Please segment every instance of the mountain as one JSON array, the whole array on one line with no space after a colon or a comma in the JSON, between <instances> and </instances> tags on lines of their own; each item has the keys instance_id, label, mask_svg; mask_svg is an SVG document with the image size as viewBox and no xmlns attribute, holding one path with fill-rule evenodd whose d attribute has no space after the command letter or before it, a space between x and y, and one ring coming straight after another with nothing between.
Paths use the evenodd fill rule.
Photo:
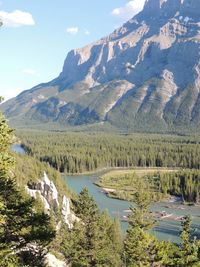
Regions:
<instances>
[{"instance_id":1,"label":"mountain","mask_svg":"<svg viewBox=\"0 0 200 267\"><path fill-rule=\"evenodd\" d=\"M41 84L20 94L15 98L4 103L1 107L9 120L16 125L43 125L55 124L65 126L72 126L93 124L102 127L106 125L111 125L116 128L134 131L160 132L200 130L200 0L146 0L143 11L138 14L110 35L82 48L73 50L69 52L64 63L63 70L57 78L47 83Z\"/></svg>"}]
</instances>

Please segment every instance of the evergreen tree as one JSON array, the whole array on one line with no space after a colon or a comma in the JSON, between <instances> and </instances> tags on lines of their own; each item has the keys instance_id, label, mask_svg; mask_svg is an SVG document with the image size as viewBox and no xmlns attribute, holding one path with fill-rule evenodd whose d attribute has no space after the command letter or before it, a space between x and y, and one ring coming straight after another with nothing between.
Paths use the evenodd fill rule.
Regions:
<instances>
[{"instance_id":1,"label":"evergreen tree","mask_svg":"<svg viewBox=\"0 0 200 267\"><path fill-rule=\"evenodd\" d=\"M129 219L129 228L126 237L124 241L124 260L125 266L131 267L148 266L164 266L164 263L167 262L168 257L166 252L167 246L165 243L160 244L158 240L153 236L146 231L150 229L154 226L154 221L150 212L149 209L152 199L152 195L149 191L149 185L145 183L141 180L137 182L136 191L133 198L134 206L132 209L132 214Z\"/></svg>"},{"instance_id":2,"label":"evergreen tree","mask_svg":"<svg viewBox=\"0 0 200 267\"><path fill-rule=\"evenodd\" d=\"M45 246L49 243L54 236L54 232L50 224L50 217L43 213L38 213L35 211L34 202L32 199L23 197L17 188L15 183L13 171L14 171L13 164L14 160L11 155L10 148L13 138L13 131L8 126L5 119L1 113L0 116L0 208L0 266L5 267L20 266L22 265L39 267L43 266L45 252L46 252Z\"/></svg>"},{"instance_id":3,"label":"evergreen tree","mask_svg":"<svg viewBox=\"0 0 200 267\"><path fill-rule=\"evenodd\" d=\"M141 179L140 179L136 181L135 190L132 201L133 201L133 205L131 208L132 213L130 217L129 218L129 224L132 226L141 228L143 230L147 230L152 228L155 222L149 209L150 205L151 204L153 199L153 195L150 191L150 186L147 181L145 181Z\"/></svg>"},{"instance_id":4,"label":"evergreen tree","mask_svg":"<svg viewBox=\"0 0 200 267\"><path fill-rule=\"evenodd\" d=\"M200 266L200 260L198 252L199 252L200 244L199 240L193 239L191 237L191 231L192 233L191 226L192 222L190 217L189 216L185 216L184 220L182 223L182 231L180 236L182 241L182 243L180 247L179 246L178 257L175 256L174 259L174 266L180 267L199 266Z\"/></svg>"},{"instance_id":5,"label":"evergreen tree","mask_svg":"<svg viewBox=\"0 0 200 267\"><path fill-rule=\"evenodd\" d=\"M118 256L119 254L120 258L122 258L123 248L123 237L121 229L120 221L117 219L115 219L108 230L108 235L110 236L110 240L112 240L113 251L115 251L117 256ZM116 259L116 256L115 257Z\"/></svg>"},{"instance_id":6,"label":"evergreen tree","mask_svg":"<svg viewBox=\"0 0 200 267\"><path fill-rule=\"evenodd\" d=\"M66 237L66 240L63 244L63 252L65 256L73 266L114 266L118 267L121 264L119 247L122 242L115 232L116 228L111 220L106 213L101 214L96 204L93 199L89 194L87 189L83 189L79 195L78 199L74 203L76 215L82 220L78 223L76 223L72 229L68 230L68 233Z\"/></svg>"}]
</instances>

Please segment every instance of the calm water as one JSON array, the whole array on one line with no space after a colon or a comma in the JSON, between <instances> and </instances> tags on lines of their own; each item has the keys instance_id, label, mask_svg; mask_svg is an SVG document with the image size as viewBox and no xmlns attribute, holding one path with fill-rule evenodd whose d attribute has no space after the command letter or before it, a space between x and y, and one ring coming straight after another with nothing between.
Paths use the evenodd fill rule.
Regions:
<instances>
[{"instance_id":1,"label":"calm water","mask_svg":"<svg viewBox=\"0 0 200 267\"><path fill-rule=\"evenodd\" d=\"M20 144L13 144L11 148L14 152L21 154L25 154L25 150L22 148Z\"/></svg>"},{"instance_id":2,"label":"calm water","mask_svg":"<svg viewBox=\"0 0 200 267\"><path fill-rule=\"evenodd\" d=\"M102 173L97 173L99 174L90 175L68 176L64 178L69 187L74 191L78 193L85 187L87 187L90 193L96 201L100 209L108 211L112 217L115 217L120 219L127 214L126 210L132 205L128 202L110 198L105 195L100 188L93 184ZM184 206L179 203L172 203L160 202L152 205L151 210L154 211L161 211L165 210L167 213L179 216L191 214L192 218L195 235L200 235L200 208L192 206L193 207ZM180 242L179 235L181 228L181 222L173 220L159 220L156 226L152 231L158 238L162 240L166 240L176 242ZM121 222L122 228L125 231L129 225L125 222ZM172 207L167 209L166 205Z\"/></svg>"},{"instance_id":3,"label":"calm water","mask_svg":"<svg viewBox=\"0 0 200 267\"><path fill-rule=\"evenodd\" d=\"M101 188L97 187L94 183L103 173L97 173L93 175L88 175L70 176L64 177L66 182L72 190L78 193L85 187L87 187L90 193L94 198L98 205L101 210L107 210L112 217L115 217L121 220L123 216L126 216L127 214L126 210L129 209L131 204L129 202L110 198L103 193ZM180 205L180 203L172 203L160 202L152 205L151 210L155 212L164 210L168 213L178 216L191 215L193 223L194 235L200 236L200 207L196 207L192 206L191 207ZM176 221L172 220L159 220L156 226L152 231L158 238L162 240L166 240L176 242L180 242L180 239L178 238L181 228L181 222ZM12 146L12 150L20 154L25 154L24 150L19 143ZM127 222L121 222L122 228L125 232L128 226ZM165 207L168 206L168 208Z\"/></svg>"}]
</instances>

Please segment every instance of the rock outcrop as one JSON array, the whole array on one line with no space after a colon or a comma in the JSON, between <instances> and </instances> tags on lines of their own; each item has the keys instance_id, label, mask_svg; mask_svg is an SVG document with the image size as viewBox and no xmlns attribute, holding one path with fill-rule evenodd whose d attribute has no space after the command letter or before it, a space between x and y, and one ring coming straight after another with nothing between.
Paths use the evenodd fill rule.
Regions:
<instances>
[{"instance_id":1,"label":"rock outcrop","mask_svg":"<svg viewBox=\"0 0 200 267\"><path fill-rule=\"evenodd\" d=\"M56 258L53 254L49 253L46 255L46 263L48 267L67 267L70 265L68 265L63 261Z\"/></svg>"},{"instance_id":2,"label":"rock outcrop","mask_svg":"<svg viewBox=\"0 0 200 267\"><path fill-rule=\"evenodd\" d=\"M74 213L71 209L71 200L64 195L63 198L61 205L59 203L58 191L57 191L56 187L53 182L48 177L46 173L44 172L43 178L37 182L29 182L26 188L27 193L32 197L36 199L39 196L42 201L44 205L45 211L49 213L51 211L49 210L58 211L60 207L63 216L63 220L64 222L68 227L70 230L73 226L74 221L79 221L81 220L77 217L76 217ZM61 227L61 222L59 222L57 226L58 231Z\"/></svg>"},{"instance_id":3,"label":"rock outcrop","mask_svg":"<svg viewBox=\"0 0 200 267\"><path fill-rule=\"evenodd\" d=\"M48 211L51 209L55 210L59 208L58 193L58 192L52 180L51 182L45 172L44 173L42 180L37 183L29 182L27 186L26 185L26 190L30 196L34 197L35 199L37 196L37 194L39 194L43 203L44 203L45 210Z\"/></svg>"},{"instance_id":4,"label":"rock outcrop","mask_svg":"<svg viewBox=\"0 0 200 267\"><path fill-rule=\"evenodd\" d=\"M75 216L75 215L71 210L71 208L70 199L65 196L63 196L62 209L62 214L64 218L64 222L67 224L69 229L73 228L74 221L75 222L79 222L80 220L79 218Z\"/></svg>"},{"instance_id":5,"label":"rock outcrop","mask_svg":"<svg viewBox=\"0 0 200 267\"><path fill-rule=\"evenodd\" d=\"M22 93L14 99L2 105L6 115L11 121L29 124L55 122L64 125L79 125L100 122L107 122L118 128L144 131L172 131L182 129L200 129L200 0L146 0L143 11L130 20L107 37L80 49L75 49L68 53L61 74L51 82L39 85Z\"/></svg>"}]
</instances>

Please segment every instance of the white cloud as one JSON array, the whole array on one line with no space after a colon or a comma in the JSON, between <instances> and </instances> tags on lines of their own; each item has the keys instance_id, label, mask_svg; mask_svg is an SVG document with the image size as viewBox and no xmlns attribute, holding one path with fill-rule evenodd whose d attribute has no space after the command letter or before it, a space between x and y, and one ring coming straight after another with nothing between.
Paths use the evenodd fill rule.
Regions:
<instances>
[{"instance_id":1,"label":"white cloud","mask_svg":"<svg viewBox=\"0 0 200 267\"><path fill-rule=\"evenodd\" d=\"M66 29L66 31L68 34L75 35L78 33L79 29L78 27L70 27Z\"/></svg>"},{"instance_id":2,"label":"white cloud","mask_svg":"<svg viewBox=\"0 0 200 267\"><path fill-rule=\"evenodd\" d=\"M36 70L30 69L26 69L22 70L22 73L33 76L39 76L39 75Z\"/></svg>"},{"instance_id":3,"label":"white cloud","mask_svg":"<svg viewBox=\"0 0 200 267\"><path fill-rule=\"evenodd\" d=\"M129 19L131 18L143 9L144 4L145 0L131 0L124 6L122 7L116 8L110 13L114 16L117 17L124 19Z\"/></svg>"},{"instance_id":4,"label":"white cloud","mask_svg":"<svg viewBox=\"0 0 200 267\"><path fill-rule=\"evenodd\" d=\"M84 34L86 35L90 35L90 32L86 29L85 28Z\"/></svg>"},{"instance_id":5,"label":"white cloud","mask_svg":"<svg viewBox=\"0 0 200 267\"><path fill-rule=\"evenodd\" d=\"M17 27L27 25L35 25L35 22L31 14L27 12L25 12L18 10L14 10L16 11L10 12L0 11L0 20L2 20L4 26L9 27Z\"/></svg>"}]
</instances>

